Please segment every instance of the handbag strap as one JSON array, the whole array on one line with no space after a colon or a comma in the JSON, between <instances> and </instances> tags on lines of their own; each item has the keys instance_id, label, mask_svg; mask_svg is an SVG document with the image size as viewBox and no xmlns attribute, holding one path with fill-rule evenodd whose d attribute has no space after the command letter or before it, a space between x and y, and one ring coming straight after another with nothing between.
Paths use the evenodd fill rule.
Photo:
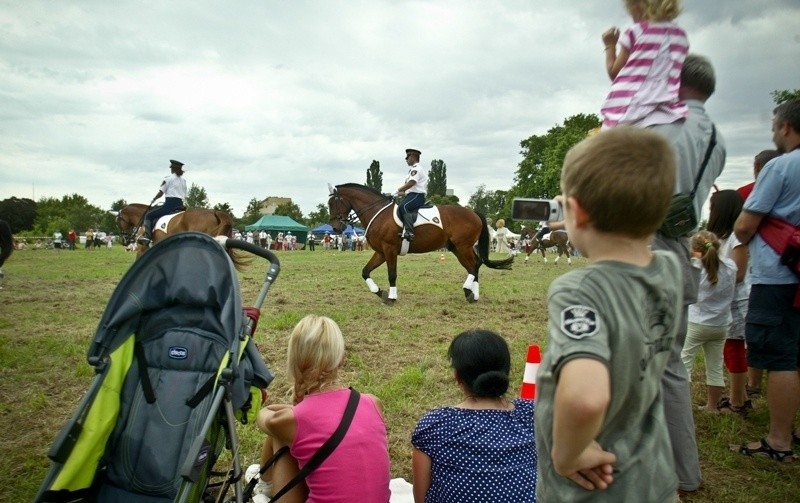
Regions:
<instances>
[{"instance_id":1,"label":"handbag strap","mask_svg":"<svg viewBox=\"0 0 800 503\"><path fill-rule=\"evenodd\" d=\"M704 159L702 163L693 188L690 194L691 199L693 200L698 187L701 180L706 167L710 159L713 149L716 144L716 131L715 126L712 122L712 130L710 139L708 147L706 151Z\"/></svg>"},{"instance_id":2,"label":"handbag strap","mask_svg":"<svg viewBox=\"0 0 800 503\"><path fill-rule=\"evenodd\" d=\"M282 488L269 500L273 502L277 500L301 482L305 477L322 464L322 463L335 449L343 439L353 420L360 398L360 394L355 390L350 387L350 396L341 421L338 427L330 437L309 460L303 468Z\"/></svg>"}]
</instances>

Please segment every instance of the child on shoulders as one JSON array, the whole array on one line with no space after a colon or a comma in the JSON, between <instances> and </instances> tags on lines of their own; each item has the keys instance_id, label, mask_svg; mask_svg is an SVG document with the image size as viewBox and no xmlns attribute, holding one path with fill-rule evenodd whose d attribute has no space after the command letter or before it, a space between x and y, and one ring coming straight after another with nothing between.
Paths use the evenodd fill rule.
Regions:
<instances>
[{"instance_id":1,"label":"child on shoulders","mask_svg":"<svg viewBox=\"0 0 800 503\"><path fill-rule=\"evenodd\" d=\"M612 81L611 89L601 109L604 130L619 125L632 125L644 127L660 124L669 124L685 118L689 109L678 97L681 70L688 51L688 42L685 32L674 21L680 12L680 0L624 0L626 8L635 23L621 34L616 26L608 30L602 35L605 51L606 69ZM621 46L617 54L617 43Z\"/></svg>"}]
</instances>

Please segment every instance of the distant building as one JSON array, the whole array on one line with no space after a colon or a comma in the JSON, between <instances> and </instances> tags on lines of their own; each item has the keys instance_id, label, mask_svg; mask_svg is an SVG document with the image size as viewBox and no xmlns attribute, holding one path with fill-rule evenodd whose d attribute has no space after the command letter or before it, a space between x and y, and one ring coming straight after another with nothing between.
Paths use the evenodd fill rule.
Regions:
<instances>
[{"instance_id":1,"label":"distant building","mask_svg":"<svg viewBox=\"0 0 800 503\"><path fill-rule=\"evenodd\" d=\"M278 207L285 204L291 204L292 202L291 198L283 197L269 197L261 202L259 210L262 215L273 215Z\"/></svg>"}]
</instances>

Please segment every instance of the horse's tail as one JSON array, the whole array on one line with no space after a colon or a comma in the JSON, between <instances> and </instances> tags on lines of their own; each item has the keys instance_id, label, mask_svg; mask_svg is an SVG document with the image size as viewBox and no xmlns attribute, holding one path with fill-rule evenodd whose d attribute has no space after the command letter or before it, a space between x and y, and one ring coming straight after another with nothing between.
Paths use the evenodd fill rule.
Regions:
<instances>
[{"instance_id":1,"label":"horse's tail","mask_svg":"<svg viewBox=\"0 0 800 503\"><path fill-rule=\"evenodd\" d=\"M214 230L212 236L224 235L229 238L232 238L232 218L228 213L218 210L214 210L214 215L217 221L217 226ZM226 250L234 265L238 271L242 271L244 267L250 263L250 261L246 259L235 250L230 248Z\"/></svg>"},{"instance_id":2,"label":"horse's tail","mask_svg":"<svg viewBox=\"0 0 800 503\"><path fill-rule=\"evenodd\" d=\"M482 262L488 267L494 269L511 269L513 263L514 257L513 255L501 260L493 260L489 259L489 251L490 239L487 222L485 216L479 212L475 212L481 220L481 231L477 248L478 254Z\"/></svg>"}]
</instances>

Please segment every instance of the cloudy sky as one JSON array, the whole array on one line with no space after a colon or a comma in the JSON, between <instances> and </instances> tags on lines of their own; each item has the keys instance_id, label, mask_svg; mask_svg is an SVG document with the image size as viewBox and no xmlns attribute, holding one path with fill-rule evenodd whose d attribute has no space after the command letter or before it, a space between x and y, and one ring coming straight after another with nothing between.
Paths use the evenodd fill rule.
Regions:
<instances>
[{"instance_id":1,"label":"cloudy sky","mask_svg":"<svg viewBox=\"0 0 800 503\"><path fill-rule=\"evenodd\" d=\"M384 173L384 191L395 190L405 179L404 148L412 146L422 150L424 166L439 158L447 164L448 185L464 204L480 184L490 190L511 188L520 159L520 141L550 128L576 113L597 113L609 87L600 36L606 28L631 24L619 0L448 0L426 1L355 0L103 1L0 0L0 200L12 196L37 199L76 193L105 209L118 199L147 203L155 194L172 158L187 163L186 179L206 189L211 204L228 202L240 217L251 198L291 197L305 215L327 200L327 183L365 182L371 160L378 160ZM800 0L685 1L679 23L688 31L692 51L709 57L717 68L717 92L706 105L728 145L728 163L717 185L732 189L750 180L752 155L770 146L771 90L800 88Z\"/></svg>"}]
</instances>

